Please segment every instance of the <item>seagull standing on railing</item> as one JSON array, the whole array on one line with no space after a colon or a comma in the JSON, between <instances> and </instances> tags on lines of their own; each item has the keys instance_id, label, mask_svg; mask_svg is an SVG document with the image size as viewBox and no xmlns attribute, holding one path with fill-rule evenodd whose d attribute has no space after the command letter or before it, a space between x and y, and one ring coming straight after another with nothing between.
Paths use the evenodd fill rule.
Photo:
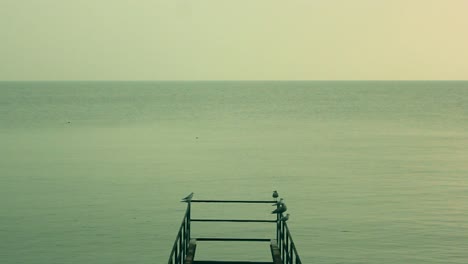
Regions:
<instances>
[{"instance_id":1,"label":"seagull standing on railing","mask_svg":"<svg viewBox=\"0 0 468 264\"><path fill-rule=\"evenodd\" d=\"M192 191L190 194L181 200L181 202L188 202L192 200L194 194Z\"/></svg>"},{"instance_id":2,"label":"seagull standing on railing","mask_svg":"<svg viewBox=\"0 0 468 264\"><path fill-rule=\"evenodd\" d=\"M276 202L277 200L277 199L279 196L277 191L275 190L274 189L272 196L275 200Z\"/></svg>"},{"instance_id":3,"label":"seagull standing on railing","mask_svg":"<svg viewBox=\"0 0 468 264\"><path fill-rule=\"evenodd\" d=\"M286 214L288 215L281 217L282 218L279 220L284 222L288 221L289 217L290 214Z\"/></svg>"},{"instance_id":4,"label":"seagull standing on railing","mask_svg":"<svg viewBox=\"0 0 468 264\"><path fill-rule=\"evenodd\" d=\"M285 212L286 210L287 212L287 208L286 204L281 201L280 202L279 207L273 211L272 210L272 214L280 214Z\"/></svg>"},{"instance_id":5,"label":"seagull standing on railing","mask_svg":"<svg viewBox=\"0 0 468 264\"><path fill-rule=\"evenodd\" d=\"M283 198L279 198L281 199L271 206L281 206L283 203Z\"/></svg>"}]
</instances>

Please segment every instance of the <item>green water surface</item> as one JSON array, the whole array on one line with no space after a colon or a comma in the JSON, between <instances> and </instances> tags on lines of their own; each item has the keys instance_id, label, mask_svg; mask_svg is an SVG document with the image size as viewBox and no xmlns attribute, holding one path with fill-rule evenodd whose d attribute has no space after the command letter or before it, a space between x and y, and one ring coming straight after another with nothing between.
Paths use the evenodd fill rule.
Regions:
<instances>
[{"instance_id":1,"label":"green water surface","mask_svg":"<svg viewBox=\"0 0 468 264\"><path fill-rule=\"evenodd\" d=\"M468 82L388 82L0 82L0 263L62 264L95 263L166 263L185 208L179 199L192 191L198 199L270 199L272 190L277 189L286 202L291 215L288 223L303 263L449 263L466 264L468 259ZM231 244L227 246L201 242L196 252L199 259L215 258L236 259L240 257L233 249L242 252L242 259L269 259L268 244ZM274 237L274 225L193 224L193 235L267 237ZM271 206L224 207L196 205L193 214L198 217L271 218Z\"/></svg>"}]
</instances>

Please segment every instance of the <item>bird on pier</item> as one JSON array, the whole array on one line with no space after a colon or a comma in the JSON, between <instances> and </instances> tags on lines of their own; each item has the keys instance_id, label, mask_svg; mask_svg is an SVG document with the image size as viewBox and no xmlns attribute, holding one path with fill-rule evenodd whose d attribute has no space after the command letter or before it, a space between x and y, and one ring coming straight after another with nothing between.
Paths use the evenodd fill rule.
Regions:
<instances>
[{"instance_id":1,"label":"bird on pier","mask_svg":"<svg viewBox=\"0 0 468 264\"><path fill-rule=\"evenodd\" d=\"M284 222L288 221L289 217L290 214L286 214L288 215L281 217L282 218L279 220Z\"/></svg>"},{"instance_id":2,"label":"bird on pier","mask_svg":"<svg viewBox=\"0 0 468 264\"><path fill-rule=\"evenodd\" d=\"M283 203L283 198L279 198L281 199L271 206L281 206Z\"/></svg>"},{"instance_id":3,"label":"bird on pier","mask_svg":"<svg viewBox=\"0 0 468 264\"><path fill-rule=\"evenodd\" d=\"M192 191L190 194L181 200L181 202L188 202L192 200L194 194Z\"/></svg>"},{"instance_id":4,"label":"bird on pier","mask_svg":"<svg viewBox=\"0 0 468 264\"><path fill-rule=\"evenodd\" d=\"M272 214L280 214L285 212L286 210L287 212L287 207L285 203L281 203L279 207L273 211L272 210Z\"/></svg>"},{"instance_id":5,"label":"bird on pier","mask_svg":"<svg viewBox=\"0 0 468 264\"><path fill-rule=\"evenodd\" d=\"M277 199L279 196L277 191L275 190L274 189L272 196L277 202Z\"/></svg>"}]
</instances>

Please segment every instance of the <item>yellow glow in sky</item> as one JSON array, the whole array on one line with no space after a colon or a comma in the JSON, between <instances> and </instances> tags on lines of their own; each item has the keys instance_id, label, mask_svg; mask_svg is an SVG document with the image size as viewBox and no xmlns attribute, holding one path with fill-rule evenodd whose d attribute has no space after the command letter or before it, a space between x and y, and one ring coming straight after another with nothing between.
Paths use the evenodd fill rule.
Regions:
<instances>
[{"instance_id":1,"label":"yellow glow in sky","mask_svg":"<svg viewBox=\"0 0 468 264\"><path fill-rule=\"evenodd\" d=\"M462 0L223 0L142 0L135 1L115 0L2 0L0 11L0 80L318 80L435 80L468 80L468 1Z\"/></svg>"}]
</instances>

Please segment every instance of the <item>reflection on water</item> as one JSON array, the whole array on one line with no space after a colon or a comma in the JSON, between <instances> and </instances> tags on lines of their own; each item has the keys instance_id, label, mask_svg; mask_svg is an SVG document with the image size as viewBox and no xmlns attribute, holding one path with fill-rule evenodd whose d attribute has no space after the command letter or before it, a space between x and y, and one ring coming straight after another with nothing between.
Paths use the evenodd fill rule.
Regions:
<instances>
[{"instance_id":1,"label":"reflection on water","mask_svg":"<svg viewBox=\"0 0 468 264\"><path fill-rule=\"evenodd\" d=\"M291 217L288 223L304 263L467 263L466 249L468 230L468 166L466 160L468 156L468 82L103 82L5 83L0 83L0 241L1 263L150 263L166 261L185 209L179 199L194 190L197 199L270 199L272 190L277 189L287 202ZM253 237L268 232L268 227L239 225L232 227L201 224L194 225L194 232L245 233ZM198 209L201 215L270 216L270 208L252 206L245 210L211 207ZM230 249L203 244L199 256L217 255L232 256ZM257 253L257 246L240 244L246 258ZM270 256L266 246L258 258Z\"/></svg>"}]
</instances>

